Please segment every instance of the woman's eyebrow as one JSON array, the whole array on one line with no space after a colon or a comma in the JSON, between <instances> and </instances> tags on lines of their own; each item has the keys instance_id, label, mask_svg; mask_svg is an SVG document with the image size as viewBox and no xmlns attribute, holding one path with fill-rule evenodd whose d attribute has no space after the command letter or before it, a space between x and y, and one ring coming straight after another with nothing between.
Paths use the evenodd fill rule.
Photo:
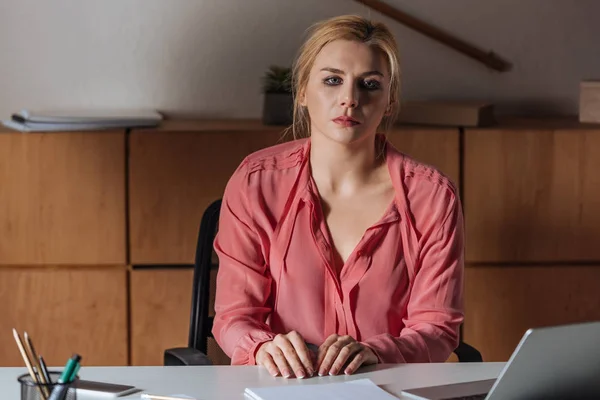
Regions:
<instances>
[{"instance_id":1,"label":"woman's eyebrow","mask_svg":"<svg viewBox=\"0 0 600 400\"><path fill-rule=\"evenodd\" d=\"M320 70L322 71L334 73L342 75L346 74L345 73L344 71L336 68L329 67L325 67ZM371 70L373 71L368 71L361 74L360 76L378 75L379 76L383 77L384 76L382 72L375 70Z\"/></svg>"}]
</instances>

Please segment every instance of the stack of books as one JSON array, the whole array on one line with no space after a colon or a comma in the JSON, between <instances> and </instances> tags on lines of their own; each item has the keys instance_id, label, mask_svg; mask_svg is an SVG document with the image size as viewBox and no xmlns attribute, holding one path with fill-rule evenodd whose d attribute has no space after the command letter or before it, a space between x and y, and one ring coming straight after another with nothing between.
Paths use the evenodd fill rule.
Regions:
<instances>
[{"instance_id":1,"label":"stack of books","mask_svg":"<svg viewBox=\"0 0 600 400\"><path fill-rule=\"evenodd\" d=\"M23 132L81 131L88 130L97 130L142 127L152 127L156 126L161 122L163 118L161 114L153 110L109 110L105 109L101 110L51 110L41 111L23 110L12 115L10 120L5 120L1 122L6 127Z\"/></svg>"}]
</instances>

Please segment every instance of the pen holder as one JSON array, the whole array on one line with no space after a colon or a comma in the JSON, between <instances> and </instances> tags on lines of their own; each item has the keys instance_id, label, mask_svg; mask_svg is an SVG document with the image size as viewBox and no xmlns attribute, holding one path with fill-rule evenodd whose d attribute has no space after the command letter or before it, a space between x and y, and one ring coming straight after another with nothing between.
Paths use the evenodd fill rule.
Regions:
<instances>
[{"instance_id":1,"label":"pen holder","mask_svg":"<svg viewBox=\"0 0 600 400\"><path fill-rule=\"evenodd\" d=\"M50 371L49 375L53 383L44 384L42 383L35 383L29 374L24 374L18 377L21 388L21 400L48 400L53 397L57 400L77 400L76 391L74 386L74 382L62 384L57 383L62 372ZM54 396L50 396L55 392Z\"/></svg>"}]
</instances>

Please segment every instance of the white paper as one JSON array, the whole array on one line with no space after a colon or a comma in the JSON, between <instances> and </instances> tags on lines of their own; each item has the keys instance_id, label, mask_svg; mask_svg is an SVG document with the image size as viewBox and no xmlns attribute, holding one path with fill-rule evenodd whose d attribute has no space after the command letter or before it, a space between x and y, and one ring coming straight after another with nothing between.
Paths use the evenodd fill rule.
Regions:
<instances>
[{"instance_id":1,"label":"white paper","mask_svg":"<svg viewBox=\"0 0 600 400\"><path fill-rule=\"evenodd\" d=\"M11 120L6 120L1 122L6 127L23 132L38 132L75 131L98 130L114 129L140 127L154 127L159 123L152 121L148 122L142 121L131 121L130 123L118 122L90 123L32 123L28 122L22 123Z\"/></svg>"},{"instance_id":2,"label":"white paper","mask_svg":"<svg viewBox=\"0 0 600 400\"><path fill-rule=\"evenodd\" d=\"M369 379L358 380L339 383L321 384L289 385L284 386L253 388L246 388L245 395L249 398L255 400L310 400L317 399L340 400L390 400L398 399L377 386Z\"/></svg>"},{"instance_id":3,"label":"white paper","mask_svg":"<svg viewBox=\"0 0 600 400\"><path fill-rule=\"evenodd\" d=\"M37 110L22 110L16 114L28 122L35 123L103 123L107 122L112 123L137 121L142 122L157 122L163 119L162 115L155 110L143 109L92 109Z\"/></svg>"}]
</instances>

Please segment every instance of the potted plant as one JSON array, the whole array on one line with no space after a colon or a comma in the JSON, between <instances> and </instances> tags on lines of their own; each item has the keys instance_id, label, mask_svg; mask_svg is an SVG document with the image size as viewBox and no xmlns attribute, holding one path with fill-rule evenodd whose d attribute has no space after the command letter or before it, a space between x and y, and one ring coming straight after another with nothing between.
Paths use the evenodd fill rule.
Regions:
<instances>
[{"instance_id":1,"label":"potted plant","mask_svg":"<svg viewBox=\"0 0 600 400\"><path fill-rule=\"evenodd\" d=\"M290 125L293 120L293 101L291 77L291 68L278 66L270 66L263 78L263 87L264 97L262 121L266 125Z\"/></svg>"}]
</instances>

